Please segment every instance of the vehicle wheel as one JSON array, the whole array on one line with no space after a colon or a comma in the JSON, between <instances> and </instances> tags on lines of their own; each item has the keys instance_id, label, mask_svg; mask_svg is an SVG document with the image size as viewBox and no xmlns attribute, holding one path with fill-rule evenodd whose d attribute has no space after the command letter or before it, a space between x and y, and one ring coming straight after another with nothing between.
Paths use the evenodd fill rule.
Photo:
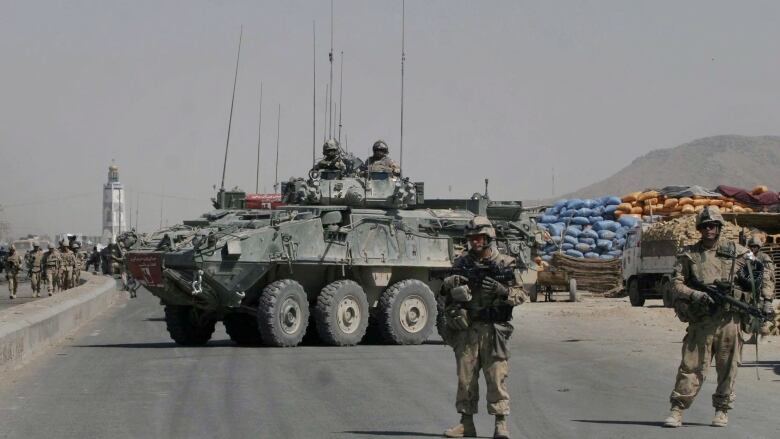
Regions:
<instances>
[{"instance_id":1,"label":"vehicle wheel","mask_svg":"<svg viewBox=\"0 0 780 439\"><path fill-rule=\"evenodd\" d=\"M637 278L633 278L629 280L628 289L628 294L631 305L636 307L640 307L644 305L645 300L641 293L639 289L638 282Z\"/></svg>"},{"instance_id":2,"label":"vehicle wheel","mask_svg":"<svg viewBox=\"0 0 780 439\"><path fill-rule=\"evenodd\" d=\"M539 288L538 284L535 283L530 286L529 291L529 298L531 302L537 302L538 296L538 292Z\"/></svg>"},{"instance_id":3,"label":"vehicle wheel","mask_svg":"<svg viewBox=\"0 0 780 439\"><path fill-rule=\"evenodd\" d=\"M368 324L368 301L362 288L355 282L351 280L340 280L332 283L323 288L318 297L314 312L317 331L322 342L329 345L344 346L352 346L360 342L365 335Z\"/></svg>"},{"instance_id":4,"label":"vehicle wheel","mask_svg":"<svg viewBox=\"0 0 780 439\"><path fill-rule=\"evenodd\" d=\"M282 279L274 282L265 287L261 295L258 310L257 322L262 341L265 345L280 347L290 347L298 345L305 334L309 319L309 310L307 296L302 286L297 282L291 279Z\"/></svg>"},{"instance_id":5,"label":"vehicle wheel","mask_svg":"<svg viewBox=\"0 0 780 439\"><path fill-rule=\"evenodd\" d=\"M232 341L241 346L258 346L263 343L259 332L256 318L250 315L241 313L233 313L226 315L223 321L226 331Z\"/></svg>"},{"instance_id":6,"label":"vehicle wheel","mask_svg":"<svg viewBox=\"0 0 780 439\"><path fill-rule=\"evenodd\" d=\"M408 279L396 283L387 288L382 294L379 301L379 316L380 329L383 339L387 342L401 345L420 344L426 340L430 334L437 319L437 307L434 294L426 284L416 279Z\"/></svg>"},{"instance_id":7,"label":"vehicle wheel","mask_svg":"<svg viewBox=\"0 0 780 439\"><path fill-rule=\"evenodd\" d=\"M164 308L166 327L171 337L177 344L187 346L201 346L206 344L210 339L215 329L216 321L212 319L205 319L199 316L193 307L189 306L179 306L169 305Z\"/></svg>"},{"instance_id":8,"label":"vehicle wheel","mask_svg":"<svg viewBox=\"0 0 780 439\"><path fill-rule=\"evenodd\" d=\"M669 279L665 278L660 281L660 288L662 296L663 302L664 307L671 308L673 307L673 301L672 296L671 285Z\"/></svg>"},{"instance_id":9,"label":"vehicle wheel","mask_svg":"<svg viewBox=\"0 0 780 439\"><path fill-rule=\"evenodd\" d=\"M577 302L580 300L577 289L577 284L576 279L573 278L569 280L569 297L571 302Z\"/></svg>"}]
</instances>

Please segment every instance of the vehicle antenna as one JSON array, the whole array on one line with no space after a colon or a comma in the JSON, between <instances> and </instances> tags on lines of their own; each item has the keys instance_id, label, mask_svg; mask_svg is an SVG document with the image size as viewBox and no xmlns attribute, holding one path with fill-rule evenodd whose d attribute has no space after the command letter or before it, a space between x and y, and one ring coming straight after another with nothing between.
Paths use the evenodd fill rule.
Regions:
<instances>
[{"instance_id":1,"label":"vehicle antenna","mask_svg":"<svg viewBox=\"0 0 780 439\"><path fill-rule=\"evenodd\" d=\"M327 135L328 129L328 110L329 106L328 99L328 84L326 84L325 91L325 99L324 97L325 102L324 111L325 111L324 116L324 121L325 123L323 137L323 142L327 140L328 139Z\"/></svg>"},{"instance_id":2,"label":"vehicle antenna","mask_svg":"<svg viewBox=\"0 0 780 439\"><path fill-rule=\"evenodd\" d=\"M316 20L313 20L313 87L313 134L312 157L312 168L316 163Z\"/></svg>"},{"instance_id":3,"label":"vehicle antenna","mask_svg":"<svg viewBox=\"0 0 780 439\"><path fill-rule=\"evenodd\" d=\"M234 109L235 94L240 55L241 46L243 30L243 26L242 24L240 31L239 41L234 80L231 102L229 117L229 122L228 127L224 161L223 166L222 181L221 179L220 191L224 190L224 185L229 143L232 121L233 107Z\"/></svg>"},{"instance_id":4,"label":"vehicle antenna","mask_svg":"<svg viewBox=\"0 0 780 439\"><path fill-rule=\"evenodd\" d=\"M136 230L137 228L140 232L139 223L139 197L140 193L136 192L136 201L135 205L136 213L136 220L135 218Z\"/></svg>"},{"instance_id":5,"label":"vehicle antenna","mask_svg":"<svg viewBox=\"0 0 780 439\"><path fill-rule=\"evenodd\" d=\"M279 152L280 125L280 121L281 107L279 103L278 108L277 127L276 150L275 170L275 174L274 193L278 193L279 182L278 177Z\"/></svg>"},{"instance_id":6,"label":"vehicle antenna","mask_svg":"<svg viewBox=\"0 0 780 439\"><path fill-rule=\"evenodd\" d=\"M334 32L333 25L334 21L333 16L334 4L333 0L331 0L331 34L330 43L329 60L330 64L329 95L329 105L328 107L330 112L328 122L328 138L333 138L332 126L333 112L329 109L333 102L332 96L333 90L333 38Z\"/></svg>"},{"instance_id":7,"label":"vehicle antenna","mask_svg":"<svg viewBox=\"0 0 780 439\"><path fill-rule=\"evenodd\" d=\"M402 3L402 42L401 65L401 97L400 120L400 159L401 177L403 174L403 138L404 116L404 77L405 55L405 0Z\"/></svg>"},{"instance_id":8,"label":"vehicle antenna","mask_svg":"<svg viewBox=\"0 0 780 439\"><path fill-rule=\"evenodd\" d=\"M258 131L257 154L256 177L256 186L255 193L259 193L259 187L260 165L260 157L261 137L262 115L263 88L262 81L261 80L260 85L260 92L259 115Z\"/></svg>"},{"instance_id":9,"label":"vehicle antenna","mask_svg":"<svg viewBox=\"0 0 780 439\"><path fill-rule=\"evenodd\" d=\"M338 142L341 143L342 120L343 106L343 74L344 56L344 52L342 51L340 52L341 56L340 79L339 105L339 109L338 132Z\"/></svg>"},{"instance_id":10,"label":"vehicle antenna","mask_svg":"<svg viewBox=\"0 0 780 439\"><path fill-rule=\"evenodd\" d=\"M484 198L489 199L488 191L489 179L485 178L484 181L485 185L485 189Z\"/></svg>"}]
</instances>

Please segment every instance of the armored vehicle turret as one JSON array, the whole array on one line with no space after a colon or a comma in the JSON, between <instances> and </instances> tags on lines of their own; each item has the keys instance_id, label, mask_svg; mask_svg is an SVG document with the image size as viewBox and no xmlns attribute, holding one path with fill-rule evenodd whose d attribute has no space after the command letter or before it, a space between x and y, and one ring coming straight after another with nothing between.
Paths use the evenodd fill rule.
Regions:
<instances>
[{"instance_id":1,"label":"armored vehicle turret","mask_svg":"<svg viewBox=\"0 0 780 439\"><path fill-rule=\"evenodd\" d=\"M496 204L480 196L466 200L434 200L426 203L423 184L389 175L344 176L328 171L312 171L307 179L292 179L281 186L284 205L273 209L217 209L197 219L157 232L127 253L128 266L133 276L164 304L167 328L175 342L185 345L204 345L211 337L217 322L222 320L231 339L241 345L297 346L307 332L317 335L322 342L333 345L353 345L361 342L370 325L386 343L419 344L428 339L436 323L439 280L465 245L461 238L464 227L476 213L495 218L501 248L516 257L521 266L529 261L536 230L532 221L523 216L520 203Z\"/></svg>"}]
</instances>

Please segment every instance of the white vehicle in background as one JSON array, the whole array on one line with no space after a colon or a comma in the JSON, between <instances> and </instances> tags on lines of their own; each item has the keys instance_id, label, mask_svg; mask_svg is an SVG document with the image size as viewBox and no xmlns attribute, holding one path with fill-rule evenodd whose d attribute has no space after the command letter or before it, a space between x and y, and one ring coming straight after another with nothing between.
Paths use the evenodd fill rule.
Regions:
<instances>
[{"instance_id":1,"label":"white vehicle in background","mask_svg":"<svg viewBox=\"0 0 780 439\"><path fill-rule=\"evenodd\" d=\"M643 239L643 234L653 224L646 224L632 230L626 235L626 242L622 256L623 283L632 306L643 306L647 298L662 298L665 307L671 307L671 280L674 272L678 243L674 240L663 240Z\"/></svg>"}]
</instances>

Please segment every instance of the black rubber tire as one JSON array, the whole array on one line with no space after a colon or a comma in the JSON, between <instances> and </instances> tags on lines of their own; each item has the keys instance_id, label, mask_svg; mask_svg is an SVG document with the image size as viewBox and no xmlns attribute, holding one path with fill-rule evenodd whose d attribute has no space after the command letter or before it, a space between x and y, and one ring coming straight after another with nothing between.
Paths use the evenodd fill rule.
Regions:
<instances>
[{"instance_id":1,"label":"black rubber tire","mask_svg":"<svg viewBox=\"0 0 780 439\"><path fill-rule=\"evenodd\" d=\"M430 288L422 281L414 279L406 279L390 286L381 295L379 301L379 327L382 337L386 342L399 345L411 345L420 344L428 339L437 321L437 303L434 295ZM401 306L403 302L415 295L426 309L418 314L426 313L426 320L420 328L411 333L401 324Z\"/></svg>"},{"instance_id":2,"label":"black rubber tire","mask_svg":"<svg viewBox=\"0 0 780 439\"><path fill-rule=\"evenodd\" d=\"M577 284L576 279L573 278L569 280L569 297L571 302L579 302L579 297L577 289Z\"/></svg>"},{"instance_id":3,"label":"black rubber tire","mask_svg":"<svg viewBox=\"0 0 780 439\"><path fill-rule=\"evenodd\" d=\"M366 333L369 317L369 307L366 295L361 286L351 280L339 280L325 286L320 292L313 312L316 324L316 329L321 341L327 345L340 346L352 346L360 343ZM356 321L353 331L348 333L343 330L339 324L338 308L341 301L350 296L357 305Z\"/></svg>"},{"instance_id":4,"label":"black rubber tire","mask_svg":"<svg viewBox=\"0 0 780 439\"><path fill-rule=\"evenodd\" d=\"M643 306L645 302L645 298L641 293L639 289L638 280L635 278L631 278L629 281L627 290L629 298L631 305L635 307L639 307Z\"/></svg>"},{"instance_id":5,"label":"black rubber tire","mask_svg":"<svg viewBox=\"0 0 780 439\"><path fill-rule=\"evenodd\" d=\"M306 292L298 282L291 279L282 279L274 282L265 287L260 297L257 320L258 327L263 344L278 347L290 347L297 346L303 338L309 322L309 307ZM297 325L286 331L283 327L280 314L283 310L281 308L288 299L297 306L297 310L293 317Z\"/></svg>"},{"instance_id":6,"label":"black rubber tire","mask_svg":"<svg viewBox=\"0 0 780 439\"><path fill-rule=\"evenodd\" d=\"M539 285L535 283L530 286L529 291L529 298L531 302L537 302L538 298L538 295Z\"/></svg>"},{"instance_id":7,"label":"black rubber tire","mask_svg":"<svg viewBox=\"0 0 780 439\"><path fill-rule=\"evenodd\" d=\"M234 313L225 315L223 322L227 333L233 342L240 346L258 346L262 344L262 339L259 332L256 318L250 315L241 313Z\"/></svg>"},{"instance_id":8,"label":"black rubber tire","mask_svg":"<svg viewBox=\"0 0 780 439\"><path fill-rule=\"evenodd\" d=\"M164 308L166 327L171 337L177 344L185 346L203 346L210 340L215 329L216 320L199 320L194 313L193 307L187 306L181 306L169 305Z\"/></svg>"}]
</instances>

